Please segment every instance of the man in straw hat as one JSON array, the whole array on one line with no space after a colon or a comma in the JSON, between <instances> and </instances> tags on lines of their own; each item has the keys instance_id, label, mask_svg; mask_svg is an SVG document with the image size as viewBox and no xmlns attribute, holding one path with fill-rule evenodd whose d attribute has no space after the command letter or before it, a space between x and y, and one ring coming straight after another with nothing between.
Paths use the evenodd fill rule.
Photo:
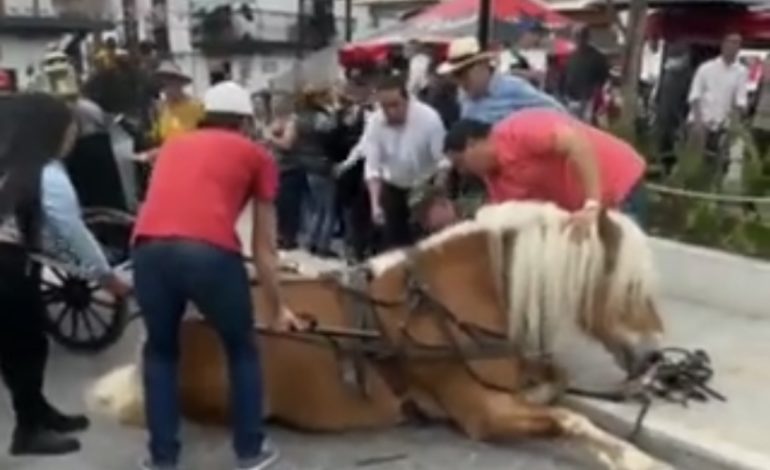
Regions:
<instances>
[{"instance_id":1,"label":"man in straw hat","mask_svg":"<svg viewBox=\"0 0 770 470\"><path fill-rule=\"evenodd\" d=\"M551 202L566 210L573 211L572 221L578 239L582 238L596 221L600 208L618 208L638 217L642 217L643 181L646 165L644 160L630 145L618 138L582 122L568 114L546 109L531 109L517 112L493 127L486 123L472 120L463 120L454 125L446 138L445 149L455 165L483 179L486 185L488 198L496 203L514 200L531 200Z\"/></svg>"},{"instance_id":2,"label":"man in straw hat","mask_svg":"<svg viewBox=\"0 0 770 470\"><path fill-rule=\"evenodd\" d=\"M275 159L263 148L247 138L253 126L253 105L250 93L233 81L224 81L208 90L204 98L206 115L201 128L172 139L161 147L145 201L139 213L134 231L133 263L136 294L147 332L144 350L144 375L151 459L145 469L177 469L180 451L178 440L180 413L177 378L179 329L188 302L194 304L220 337L229 367L234 448L238 461L237 470L262 470L268 468L277 458L276 451L265 444L262 416L262 391L259 352L254 342L251 290L235 226L246 205L251 202L253 214L252 251L268 311L265 317L272 320L274 328L285 330L303 328L302 322L283 304L280 292L275 234L276 224L274 204L278 183Z\"/></svg>"},{"instance_id":3,"label":"man in straw hat","mask_svg":"<svg viewBox=\"0 0 770 470\"><path fill-rule=\"evenodd\" d=\"M184 89L193 81L174 62L166 61L160 65L156 72L156 76L162 89L163 100L160 105L154 136L160 145L175 136L195 129L204 115L203 105L196 99L188 95Z\"/></svg>"},{"instance_id":4,"label":"man in straw hat","mask_svg":"<svg viewBox=\"0 0 770 470\"><path fill-rule=\"evenodd\" d=\"M466 37L452 41L449 48L447 60L437 68L439 74L452 76L462 90L461 99L462 117L492 124L499 122L515 111L530 108L543 108L564 111L563 107L552 97L534 87L531 83L519 77L495 72L496 53L483 51L476 38Z\"/></svg>"}]
</instances>

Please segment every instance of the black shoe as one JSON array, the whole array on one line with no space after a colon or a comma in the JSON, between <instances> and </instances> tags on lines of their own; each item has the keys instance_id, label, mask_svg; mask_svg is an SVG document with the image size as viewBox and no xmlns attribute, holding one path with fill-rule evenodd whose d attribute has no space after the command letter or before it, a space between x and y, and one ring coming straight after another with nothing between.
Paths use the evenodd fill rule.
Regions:
<instances>
[{"instance_id":1,"label":"black shoe","mask_svg":"<svg viewBox=\"0 0 770 470\"><path fill-rule=\"evenodd\" d=\"M42 421L42 426L46 429L60 433L70 433L84 431L90 426L90 422L88 418L82 415L74 415L70 416L62 413L52 407L50 407Z\"/></svg>"},{"instance_id":2,"label":"black shoe","mask_svg":"<svg viewBox=\"0 0 770 470\"><path fill-rule=\"evenodd\" d=\"M81 447L78 440L61 435L53 431L44 429L40 429L35 431L15 431L10 450L10 454L14 456L52 456L68 454L78 452Z\"/></svg>"}]
</instances>

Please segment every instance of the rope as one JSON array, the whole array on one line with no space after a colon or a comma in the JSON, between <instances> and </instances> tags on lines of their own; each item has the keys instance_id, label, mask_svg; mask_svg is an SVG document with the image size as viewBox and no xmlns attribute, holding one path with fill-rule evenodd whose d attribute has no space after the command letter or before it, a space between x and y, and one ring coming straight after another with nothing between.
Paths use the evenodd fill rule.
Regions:
<instances>
[{"instance_id":1,"label":"rope","mask_svg":"<svg viewBox=\"0 0 770 470\"><path fill-rule=\"evenodd\" d=\"M644 187L653 192L669 195L722 203L735 204L749 204L770 205L770 197L766 197L746 196L723 194L681 189L655 183L646 183Z\"/></svg>"}]
</instances>

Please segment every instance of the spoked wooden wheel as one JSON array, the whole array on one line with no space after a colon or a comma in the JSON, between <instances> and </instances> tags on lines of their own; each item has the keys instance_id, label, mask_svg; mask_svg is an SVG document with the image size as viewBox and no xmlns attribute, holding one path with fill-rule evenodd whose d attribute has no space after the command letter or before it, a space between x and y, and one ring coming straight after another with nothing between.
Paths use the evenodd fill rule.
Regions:
<instances>
[{"instance_id":1,"label":"spoked wooden wheel","mask_svg":"<svg viewBox=\"0 0 770 470\"><path fill-rule=\"evenodd\" d=\"M56 263L42 261L42 298L47 310L47 322L49 335L58 343L75 352L92 353L99 352L115 343L120 339L128 321L128 308L125 300L116 299L110 294L100 289L96 282L87 280L75 275L64 266ZM86 213L85 220L89 228L100 243L110 265L115 266L128 260L132 218L127 215L108 210L96 210Z\"/></svg>"},{"instance_id":2,"label":"spoked wooden wheel","mask_svg":"<svg viewBox=\"0 0 770 470\"><path fill-rule=\"evenodd\" d=\"M48 331L53 339L67 348L76 352L96 353L117 342L124 330L127 321L128 313L126 301L114 299L111 295L101 290L95 282L86 280L73 275L58 267L47 265L43 267L42 298L47 308Z\"/></svg>"}]
</instances>

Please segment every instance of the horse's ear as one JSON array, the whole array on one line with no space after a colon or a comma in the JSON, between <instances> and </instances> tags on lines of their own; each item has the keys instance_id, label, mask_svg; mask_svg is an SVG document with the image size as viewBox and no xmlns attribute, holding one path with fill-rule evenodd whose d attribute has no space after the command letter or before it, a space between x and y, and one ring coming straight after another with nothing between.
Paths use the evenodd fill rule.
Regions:
<instances>
[{"instance_id":1,"label":"horse's ear","mask_svg":"<svg viewBox=\"0 0 770 470\"><path fill-rule=\"evenodd\" d=\"M613 272L617 264L618 253L623 235L620 226L613 222L610 217L606 208L601 208L598 218L598 236L605 250L605 272L609 274Z\"/></svg>"}]
</instances>

